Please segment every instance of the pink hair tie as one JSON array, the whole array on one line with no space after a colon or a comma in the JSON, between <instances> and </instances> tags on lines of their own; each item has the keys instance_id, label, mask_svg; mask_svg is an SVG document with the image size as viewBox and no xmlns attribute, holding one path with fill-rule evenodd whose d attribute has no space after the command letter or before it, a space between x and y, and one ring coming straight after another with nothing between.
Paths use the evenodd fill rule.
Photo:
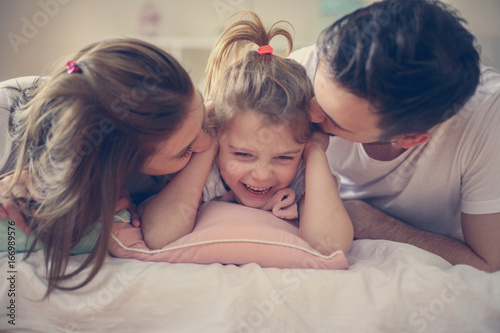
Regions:
<instances>
[{"instance_id":1,"label":"pink hair tie","mask_svg":"<svg viewBox=\"0 0 500 333\"><path fill-rule=\"evenodd\" d=\"M76 63L72 61L68 61L66 64L68 74L77 73L81 72L81 70L76 64Z\"/></svg>"},{"instance_id":2,"label":"pink hair tie","mask_svg":"<svg viewBox=\"0 0 500 333\"><path fill-rule=\"evenodd\" d=\"M258 53L262 55L267 54L272 54L273 52L273 48L269 45L263 45L265 46L260 46L257 51Z\"/></svg>"}]
</instances>

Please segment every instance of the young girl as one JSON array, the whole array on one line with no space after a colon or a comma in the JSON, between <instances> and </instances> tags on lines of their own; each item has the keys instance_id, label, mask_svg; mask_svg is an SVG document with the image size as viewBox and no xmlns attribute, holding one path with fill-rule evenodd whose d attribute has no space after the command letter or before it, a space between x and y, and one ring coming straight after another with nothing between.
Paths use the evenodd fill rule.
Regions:
<instances>
[{"instance_id":1,"label":"young girl","mask_svg":"<svg viewBox=\"0 0 500 333\"><path fill-rule=\"evenodd\" d=\"M210 172L212 163L217 151L216 143L207 151L194 155L190 162L147 206L142 217L143 232L146 243L152 249L161 248L192 231L202 191L207 180L204 196L205 201L216 198L259 209L272 209L276 216L295 219L293 204L283 212L279 207L294 201L294 192L287 188L292 184L298 197L299 235L321 254L329 254L338 250L349 251L353 238L353 226L339 196L336 179L331 173L325 154L329 138L319 133L312 134L308 116L309 102L313 96L312 86L303 67L291 60L274 55L269 43L272 38L282 35L289 43L288 54L292 48L292 38L287 31L274 25L267 32L258 17L253 12L246 12L250 19L242 19L233 24L222 33L210 57L208 65L208 79L206 95L213 104L209 124L219 143L216 173ZM258 51L249 51L242 54L242 49L253 44L259 46ZM305 166L305 174L298 173L302 158ZM237 58L229 65L229 58L233 51Z\"/></svg>"},{"instance_id":2,"label":"young girl","mask_svg":"<svg viewBox=\"0 0 500 333\"><path fill-rule=\"evenodd\" d=\"M171 55L148 43L133 39L115 39L92 44L81 51L49 77L30 83L26 90L2 88L2 95L25 96L25 100L0 108L0 133L7 138L13 133L13 140L1 142L0 173L12 172L0 179L0 217L4 219L8 217L20 225L24 215L28 219L22 231L32 232L33 242L30 251L39 243L44 243L48 281L48 292L60 286L62 282L92 265L88 278L79 286L84 285L96 275L108 253L107 245L116 204L124 189L129 189L132 195L151 195L155 193L153 187L164 186L162 175L171 174L183 168L188 162L192 152L202 151L210 145L210 139L201 129L204 117L203 101L187 73ZM99 237L90 254L74 272L65 272L70 252L88 232L94 229L97 220L102 221ZM24 209L23 202L34 202L31 209Z\"/></svg>"}]
</instances>

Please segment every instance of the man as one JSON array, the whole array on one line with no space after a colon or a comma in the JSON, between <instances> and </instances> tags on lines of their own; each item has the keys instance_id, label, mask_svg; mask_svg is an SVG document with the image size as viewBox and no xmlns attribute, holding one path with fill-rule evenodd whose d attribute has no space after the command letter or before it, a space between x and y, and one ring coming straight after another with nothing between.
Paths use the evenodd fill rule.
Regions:
<instances>
[{"instance_id":1,"label":"man","mask_svg":"<svg viewBox=\"0 0 500 333\"><path fill-rule=\"evenodd\" d=\"M430 0L385 0L355 11L334 23L321 34L317 45L296 51L291 57L304 65L314 83L315 97L312 104L310 117L323 131L332 135L328 152L330 167L340 174L342 182L341 194L353 222L356 239L384 239L411 244L441 256L452 264L466 264L490 272L500 270L500 119L500 75L496 70L479 66L479 54L474 46L475 38L461 25L466 22L441 2Z\"/></svg>"}]
</instances>

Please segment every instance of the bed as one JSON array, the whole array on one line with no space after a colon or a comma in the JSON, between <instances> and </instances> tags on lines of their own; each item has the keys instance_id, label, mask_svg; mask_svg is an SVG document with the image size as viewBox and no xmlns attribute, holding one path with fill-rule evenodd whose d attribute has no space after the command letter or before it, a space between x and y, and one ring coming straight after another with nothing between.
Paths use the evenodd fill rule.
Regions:
<instances>
[{"instance_id":1,"label":"bed","mask_svg":"<svg viewBox=\"0 0 500 333\"><path fill-rule=\"evenodd\" d=\"M500 333L500 272L486 273L464 265L452 266L440 257L410 245L380 240L355 240L351 250L345 254L349 269L335 269L288 266L280 268L254 263L231 264L226 261L209 260L203 263L150 262L109 256L100 272L87 286L74 291L55 291L47 298L43 297L46 289L43 252L39 250L25 260L23 252L9 256L9 252L0 252L0 265L2 272L0 283L0 332L190 332L395 332L449 332ZM78 267L87 254L71 256L69 270ZM88 269L69 282L75 284L84 280ZM7 228L0 231L0 243L7 244Z\"/></svg>"},{"instance_id":2,"label":"bed","mask_svg":"<svg viewBox=\"0 0 500 333\"><path fill-rule=\"evenodd\" d=\"M15 287L4 277L0 283L0 293L2 300L0 331L11 332L396 332L500 332L500 272L486 273L464 265L452 266L439 257L407 244L378 240L357 240L347 255L350 266L348 270L293 269L263 268L257 264L234 265L146 262L109 256L99 274L87 286L72 292L55 291L49 298L42 299L46 287L42 271L43 254L40 250L24 261L22 253L15 256ZM6 297L12 287L15 291L15 326L9 323L9 302L12 298ZM71 257L70 266L75 267L85 258L85 254ZM7 276L9 258L3 253L0 264ZM73 281L82 281L83 275Z\"/></svg>"}]
</instances>

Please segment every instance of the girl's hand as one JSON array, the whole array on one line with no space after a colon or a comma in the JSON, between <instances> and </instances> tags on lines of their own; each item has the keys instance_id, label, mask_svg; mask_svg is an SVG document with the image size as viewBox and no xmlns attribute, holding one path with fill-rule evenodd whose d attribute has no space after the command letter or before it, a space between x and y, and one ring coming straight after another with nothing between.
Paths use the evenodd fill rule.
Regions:
<instances>
[{"instance_id":1,"label":"girl's hand","mask_svg":"<svg viewBox=\"0 0 500 333\"><path fill-rule=\"evenodd\" d=\"M127 190L123 189L120 197L116 203L115 206L115 213L118 212L123 209L127 209L131 215L131 221L132 226L136 227L140 227L141 223L140 222L140 217L138 213L138 209L137 207L131 199L130 196L129 192Z\"/></svg>"},{"instance_id":2,"label":"girl's hand","mask_svg":"<svg viewBox=\"0 0 500 333\"><path fill-rule=\"evenodd\" d=\"M138 228L141 226L140 217L138 212L138 208L131 200L130 203L128 207L128 210L131 215L131 223L134 227Z\"/></svg>"},{"instance_id":3,"label":"girl's hand","mask_svg":"<svg viewBox=\"0 0 500 333\"><path fill-rule=\"evenodd\" d=\"M306 162L308 160L307 159L311 152L316 151L320 151L321 153L325 153L328 147L329 143L329 135L319 132L313 132L313 133L307 142L304 149L303 153L303 157Z\"/></svg>"}]
</instances>

